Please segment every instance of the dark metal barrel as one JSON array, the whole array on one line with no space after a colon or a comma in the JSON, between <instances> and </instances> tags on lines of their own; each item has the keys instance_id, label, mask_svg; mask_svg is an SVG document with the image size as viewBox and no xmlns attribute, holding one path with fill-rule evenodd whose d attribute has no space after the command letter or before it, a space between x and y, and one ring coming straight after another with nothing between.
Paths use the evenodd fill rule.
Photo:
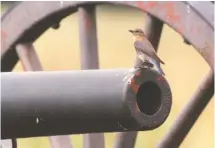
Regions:
<instances>
[{"instance_id":1,"label":"dark metal barrel","mask_svg":"<svg viewBox=\"0 0 215 148\"><path fill-rule=\"evenodd\" d=\"M165 121L169 114L172 102L172 94L168 83L165 78L152 69L115 69L111 70L83 70L59 72L39 72L17 73L2 73L2 93L1 109L2 137L4 139L11 138L40 136L59 135L79 133L112 132L117 132L139 130L152 130L159 126Z\"/></svg>"}]
</instances>

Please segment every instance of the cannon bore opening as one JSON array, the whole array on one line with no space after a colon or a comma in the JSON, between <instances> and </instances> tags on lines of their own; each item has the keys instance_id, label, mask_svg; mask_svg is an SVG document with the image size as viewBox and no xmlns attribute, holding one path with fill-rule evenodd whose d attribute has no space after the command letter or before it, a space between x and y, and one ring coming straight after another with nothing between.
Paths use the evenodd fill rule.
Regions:
<instances>
[{"instance_id":1,"label":"cannon bore opening","mask_svg":"<svg viewBox=\"0 0 215 148\"><path fill-rule=\"evenodd\" d=\"M151 81L148 81L148 82L141 84L138 90L138 92L136 97L137 101L137 104L141 112L149 116L154 114L159 110L161 106L161 102L162 96L161 91L157 84Z\"/></svg>"}]
</instances>

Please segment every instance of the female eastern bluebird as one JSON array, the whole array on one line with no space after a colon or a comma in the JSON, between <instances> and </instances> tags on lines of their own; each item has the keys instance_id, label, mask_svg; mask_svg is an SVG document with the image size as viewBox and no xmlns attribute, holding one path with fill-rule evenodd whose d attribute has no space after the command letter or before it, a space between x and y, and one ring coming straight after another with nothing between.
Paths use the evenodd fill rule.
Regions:
<instances>
[{"instance_id":1,"label":"female eastern bluebird","mask_svg":"<svg viewBox=\"0 0 215 148\"><path fill-rule=\"evenodd\" d=\"M138 58L142 60L144 62L148 62L152 63L155 67L158 72L164 75L165 75L161 67L160 68L160 63L165 64L158 56L156 53L154 48L150 42L145 35L143 31L144 30L139 29L135 29L133 30L128 30L133 34L134 38L134 47L135 47Z\"/></svg>"}]
</instances>

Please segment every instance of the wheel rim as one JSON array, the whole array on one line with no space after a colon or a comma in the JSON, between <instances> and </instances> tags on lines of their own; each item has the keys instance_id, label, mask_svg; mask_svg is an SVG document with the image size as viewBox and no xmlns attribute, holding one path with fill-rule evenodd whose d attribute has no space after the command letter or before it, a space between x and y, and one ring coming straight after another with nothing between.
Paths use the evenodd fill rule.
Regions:
<instances>
[{"instance_id":1,"label":"wheel rim","mask_svg":"<svg viewBox=\"0 0 215 148\"><path fill-rule=\"evenodd\" d=\"M14 8L7 15L9 16L2 18L2 28L1 32L2 36L2 46L1 44L2 51L1 55L2 57L2 71L10 71L14 66L18 59L16 54L13 49L15 45L20 42L32 42L38 37L55 22L59 22L62 18L68 16L68 15L77 11L79 6L84 6L88 4L102 4L97 2L64 2L63 5L59 2L22 2ZM209 2L204 3L205 7L200 7L201 3L185 2L106 2L104 3L123 5L133 7L141 10L161 20L168 25L174 29L190 42L195 48L203 57L205 59L212 69L214 68L213 63L213 55L214 39L213 34L214 30L213 21L213 15L211 14L206 17L201 17L205 15L198 15L203 13L203 9L207 8L208 11L212 13L214 8L214 6ZM23 14L27 11L29 16L21 16L14 19L10 19L15 15L19 14ZM20 24L19 26L15 26L12 24ZM194 23L198 21L198 24Z\"/></svg>"},{"instance_id":2,"label":"wheel rim","mask_svg":"<svg viewBox=\"0 0 215 148\"><path fill-rule=\"evenodd\" d=\"M26 53L32 56L28 60L27 58L27 62L23 62L25 57L26 51L30 52L35 50L27 50L30 48L34 49L30 43L30 46L25 44L24 50L16 48L18 44L28 42L32 43L34 41L47 29L55 23L59 21L70 14L76 12L78 9L78 7L87 7L88 3L92 5L102 4L97 2L64 2L64 4L57 2L37 2L22 2L11 10L9 13L2 17L2 28L1 32L2 38L2 51L1 55L2 65L2 71L11 71L18 60L18 58L22 59L23 64L24 64L26 68L26 64L31 63L28 65L34 65L37 58L36 53ZM201 3L185 2L116 2L103 2L105 3L129 6L139 9L161 20L167 24L175 30L191 43L202 56L210 66L213 70L213 59L214 39L213 34L214 30L213 21L213 14L206 14L202 11L206 9L213 13L214 6L209 3L205 3L204 7L201 7ZM32 18L27 18L26 16L15 19L10 19L18 13L23 14L24 11L27 11ZM38 61L36 66L29 66L27 70L43 70ZM98 68L97 64L93 63L95 64L84 66L83 65L84 69L89 68ZM11 25L15 23L21 24L21 28L17 28L17 26ZM24 22L23 23L23 18L26 18ZM96 56L97 51L93 54ZM41 11L37 11L39 7ZM159 147L163 147L162 143ZM197 24L193 22L199 22ZM15 29L18 32L14 32ZM131 135L127 136L131 138Z\"/></svg>"}]
</instances>

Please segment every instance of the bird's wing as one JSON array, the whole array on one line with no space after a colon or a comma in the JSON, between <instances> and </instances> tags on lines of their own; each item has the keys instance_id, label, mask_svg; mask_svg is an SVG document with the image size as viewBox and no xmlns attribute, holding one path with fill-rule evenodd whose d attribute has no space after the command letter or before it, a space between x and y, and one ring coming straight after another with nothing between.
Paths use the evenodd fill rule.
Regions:
<instances>
[{"instance_id":1,"label":"bird's wing","mask_svg":"<svg viewBox=\"0 0 215 148\"><path fill-rule=\"evenodd\" d=\"M142 40L140 41L135 41L134 45L138 53L139 52L146 54L148 56L153 58L154 52L153 50L155 49L149 45L151 44L147 42L148 41Z\"/></svg>"},{"instance_id":2,"label":"bird's wing","mask_svg":"<svg viewBox=\"0 0 215 148\"><path fill-rule=\"evenodd\" d=\"M146 39L139 41L135 41L134 45L137 51L137 53L141 54L142 53L143 53L152 58L164 64L164 63L157 55L154 48L151 44L147 39Z\"/></svg>"}]
</instances>

